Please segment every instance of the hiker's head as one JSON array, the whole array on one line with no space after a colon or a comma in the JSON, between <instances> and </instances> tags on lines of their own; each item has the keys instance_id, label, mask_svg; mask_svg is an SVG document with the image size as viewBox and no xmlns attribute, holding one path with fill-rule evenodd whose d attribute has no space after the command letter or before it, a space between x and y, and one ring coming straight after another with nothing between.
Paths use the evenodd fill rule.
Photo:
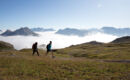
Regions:
<instances>
[{"instance_id":1,"label":"hiker's head","mask_svg":"<svg viewBox=\"0 0 130 80\"><path fill-rule=\"evenodd\" d=\"M52 44L52 41L50 41L50 44Z\"/></svg>"},{"instance_id":2,"label":"hiker's head","mask_svg":"<svg viewBox=\"0 0 130 80\"><path fill-rule=\"evenodd\" d=\"M36 45L39 43L35 42Z\"/></svg>"}]
</instances>

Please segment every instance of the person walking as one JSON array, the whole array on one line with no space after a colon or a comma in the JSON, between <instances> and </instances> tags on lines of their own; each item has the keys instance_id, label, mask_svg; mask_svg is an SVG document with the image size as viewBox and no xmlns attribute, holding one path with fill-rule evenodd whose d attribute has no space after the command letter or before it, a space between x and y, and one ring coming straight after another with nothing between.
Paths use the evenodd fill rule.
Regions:
<instances>
[{"instance_id":1,"label":"person walking","mask_svg":"<svg viewBox=\"0 0 130 80\"><path fill-rule=\"evenodd\" d=\"M38 43L36 41L32 46L33 53L31 54L34 55L35 53L36 52L39 57L38 47L37 49L37 47Z\"/></svg>"},{"instance_id":2,"label":"person walking","mask_svg":"<svg viewBox=\"0 0 130 80\"><path fill-rule=\"evenodd\" d=\"M54 57L53 53L51 49L52 45L52 41L50 41L50 42L46 47L47 50L46 55L47 56L50 51L52 55L52 58L54 58Z\"/></svg>"}]
</instances>

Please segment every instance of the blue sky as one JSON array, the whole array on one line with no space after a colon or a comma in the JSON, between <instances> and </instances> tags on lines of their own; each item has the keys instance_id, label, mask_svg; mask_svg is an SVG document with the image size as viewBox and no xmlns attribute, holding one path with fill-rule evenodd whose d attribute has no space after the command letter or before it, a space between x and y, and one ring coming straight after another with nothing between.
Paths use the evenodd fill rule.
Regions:
<instances>
[{"instance_id":1,"label":"blue sky","mask_svg":"<svg viewBox=\"0 0 130 80\"><path fill-rule=\"evenodd\" d=\"M67 27L74 28L80 28L84 29L91 28L99 28L105 26L124 27L130 27L130 22L129 24L130 18L130 0L0 0L0 29L13 29L27 26L31 28L32 27L54 28L58 29L59 28L63 28Z\"/></svg>"}]
</instances>

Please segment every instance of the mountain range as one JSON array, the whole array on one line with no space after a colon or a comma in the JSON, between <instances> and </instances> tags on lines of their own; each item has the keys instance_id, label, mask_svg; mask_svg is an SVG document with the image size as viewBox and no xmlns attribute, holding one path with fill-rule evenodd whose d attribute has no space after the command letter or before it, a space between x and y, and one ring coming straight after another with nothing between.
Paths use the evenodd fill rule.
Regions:
<instances>
[{"instance_id":1,"label":"mountain range","mask_svg":"<svg viewBox=\"0 0 130 80\"><path fill-rule=\"evenodd\" d=\"M78 29L69 28L61 29L56 32L56 34L69 35L75 35L80 36L84 36L90 33L91 33L95 32L93 33L99 32L108 34L118 36L130 36L130 28L120 28L108 27L104 27L100 29L88 29L84 30Z\"/></svg>"},{"instance_id":2,"label":"mountain range","mask_svg":"<svg viewBox=\"0 0 130 80\"><path fill-rule=\"evenodd\" d=\"M2 30L0 30L0 33L2 33Z\"/></svg>"},{"instance_id":3,"label":"mountain range","mask_svg":"<svg viewBox=\"0 0 130 80\"><path fill-rule=\"evenodd\" d=\"M79 29L71 28L59 29L59 30L55 32L55 34L68 35L74 35L82 37L90 33L97 33L98 32L112 35L119 36L119 37L124 36L130 36L130 28L121 28L107 27L103 27L99 29L94 28L96 29ZM52 31L56 31L55 30L51 28L47 29L41 28L33 28L29 29L28 27L23 27L25 28L21 28L14 31L8 30L7 30L3 33L0 35L4 36L8 36L21 35L26 36L30 35L34 36L38 36L37 32L36 34L35 31L38 32ZM2 32L1 29L0 31Z\"/></svg>"},{"instance_id":4,"label":"mountain range","mask_svg":"<svg viewBox=\"0 0 130 80\"><path fill-rule=\"evenodd\" d=\"M5 36L14 36L18 35L27 36L37 36L39 35L28 28L26 27L22 28L21 28L14 31L8 30L7 30L3 33L0 35Z\"/></svg>"},{"instance_id":5,"label":"mountain range","mask_svg":"<svg viewBox=\"0 0 130 80\"><path fill-rule=\"evenodd\" d=\"M107 34L110 34L118 36L129 36L130 34L130 28L120 28L108 27L104 27L100 29L102 30L102 31Z\"/></svg>"},{"instance_id":6,"label":"mountain range","mask_svg":"<svg viewBox=\"0 0 130 80\"><path fill-rule=\"evenodd\" d=\"M88 34L88 31L86 30L77 29L71 28L64 28L66 29L61 29L56 32L56 34L69 35L75 35L80 36L84 36Z\"/></svg>"}]
</instances>

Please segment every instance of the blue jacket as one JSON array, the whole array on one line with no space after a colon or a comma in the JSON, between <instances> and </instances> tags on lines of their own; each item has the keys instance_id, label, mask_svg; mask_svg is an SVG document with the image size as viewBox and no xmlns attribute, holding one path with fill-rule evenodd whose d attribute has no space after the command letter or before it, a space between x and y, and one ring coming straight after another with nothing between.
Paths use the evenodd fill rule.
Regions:
<instances>
[{"instance_id":1,"label":"blue jacket","mask_svg":"<svg viewBox=\"0 0 130 80\"><path fill-rule=\"evenodd\" d=\"M51 44L48 44L47 46L47 50L51 50Z\"/></svg>"}]
</instances>

